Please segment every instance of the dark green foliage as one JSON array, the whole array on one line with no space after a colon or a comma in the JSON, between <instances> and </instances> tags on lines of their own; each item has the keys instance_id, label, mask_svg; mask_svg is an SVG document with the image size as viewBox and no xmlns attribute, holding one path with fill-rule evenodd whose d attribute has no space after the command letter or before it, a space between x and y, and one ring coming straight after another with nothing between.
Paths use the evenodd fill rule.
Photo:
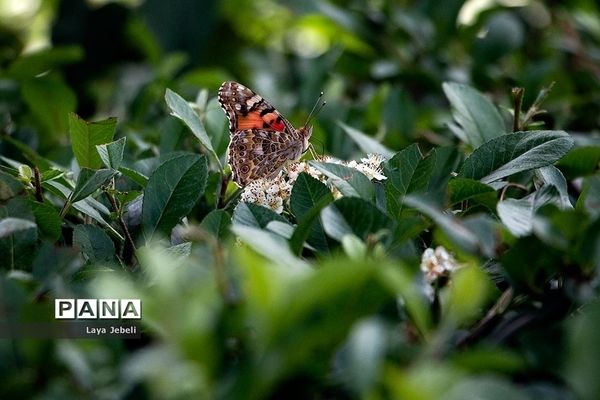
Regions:
<instances>
[{"instance_id":1,"label":"dark green foliage","mask_svg":"<svg viewBox=\"0 0 600 400\"><path fill-rule=\"evenodd\" d=\"M258 2L128 1L96 2L59 0L36 2L37 12L9 15L11 7L0 7L0 336L0 398L237 399L549 399L600 399L599 370L600 177L599 98L600 9L594 1L535 2L510 7L501 2L447 1L367 1ZM322 90L328 104L308 125L313 125L312 148L296 171L252 190L236 187L227 164L228 122L216 99L218 85L232 78L258 91L299 128ZM54 298L141 298L143 339L22 339L2 328L29 321L54 321ZM384 156L379 169L366 169L369 152ZM45 31L48 48L36 50Z\"/></svg>"}]
</instances>

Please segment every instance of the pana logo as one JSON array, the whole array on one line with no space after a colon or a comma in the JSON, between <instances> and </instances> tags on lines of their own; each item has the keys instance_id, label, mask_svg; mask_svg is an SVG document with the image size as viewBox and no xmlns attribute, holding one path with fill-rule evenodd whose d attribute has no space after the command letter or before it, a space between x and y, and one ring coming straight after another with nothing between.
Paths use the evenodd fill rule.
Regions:
<instances>
[{"instance_id":1,"label":"pana logo","mask_svg":"<svg viewBox=\"0 0 600 400\"><path fill-rule=\"evenodd\" d=\"M141 319L141 299L55 299L55 319Z\"/></svg>"}]
</instances>

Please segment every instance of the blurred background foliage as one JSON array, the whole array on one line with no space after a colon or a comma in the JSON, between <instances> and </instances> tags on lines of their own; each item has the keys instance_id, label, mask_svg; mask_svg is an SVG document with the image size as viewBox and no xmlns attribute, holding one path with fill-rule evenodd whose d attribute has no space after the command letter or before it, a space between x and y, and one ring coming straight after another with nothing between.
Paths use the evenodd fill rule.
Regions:
<instances>
[{"instance_id":1,"label":"blurred background foliage","mask_svg":"<svg viewBox=\"0 0 600 400\"><path fill-rule=\"evenodd\" d=\"M200 147L181 122L170 116L164 98L167 87L192 101L206 125L217 154L222 155L228 143L226 121L214 98L222 81L234 79L258 91L299 127L321 90L329 103L315 121L313 140L318 152L354 160L364 154L336 121L363 131L395 152L417 142L423 155L435 147L444 172L451 172L472 148L454 135L451 110L441 83L451 81L469 84L487 95L498 107L507 128L512 120L511 87L524 87L523 110L534 104L539 92L555 82L542 107L548 112L536 116L529 126L569 132L592 166L577 164L578 152L560 168L569 182L569 193L582 194L575 211L541 207L544 227L533 227L537 234L518 239L504 229L502 241L491 242L488 253L500 256L491 262L453 245L452 221L412 204L443 228L417 238L410 246L383 246L353 237L330 252L310 255L316 271L307 274L305 262L273 247L274 257L238 245L229 232L229 215L217 212L205 219L215 200L209 192L189 211L189 220L203 223L190 233L195 246L164 249L159 245L140 248L135 271L116 267L114 242L96 225L75 226L73 219L43 232L18 231L19 249L0 248L0 300L9 315L34 315L51 309L51 298L83 296L142 298L145 333L142 340L0 340L0 398L156 398L210 398L595 399L600 398L597 373L600 367L600 307L597 298L599 180L597 174L600 121L600 8L595 0L546 1L528 0L310 0L306 1L238 0L0 0L0 153L5 161L78 171L69 135L71 111L89 122L117 116L116 136L128 138L122 164L147 176L176 150L198 151ZM419 251L433 243L444 243L458 253L466 265L432 305L419 290ZM1 217L33 218L27 204L13 194L23 190L5 169L0 192ZM489 314L495 326L477 325L489 310L499 310L509 282L517 292L506 315ZM119 200L129 203L141 190L129 180L118 187L132 192ZM246 212L259 222L277 218L249 206ZM434 173L429 186L446 188L448 176ZM491 226L490 220L471 218L469 228ZM220 175L209 173L206 186L215 189ZM405 234L412 240L428 226L413 219L419 232ZM256 232L237 229L236 234L247 238ZM491 199L479 198L479 212ZM560 290L548 291L549 284L560 284ZM179 244L176 232L170 244Z\"/></svg>"}]
</instances>

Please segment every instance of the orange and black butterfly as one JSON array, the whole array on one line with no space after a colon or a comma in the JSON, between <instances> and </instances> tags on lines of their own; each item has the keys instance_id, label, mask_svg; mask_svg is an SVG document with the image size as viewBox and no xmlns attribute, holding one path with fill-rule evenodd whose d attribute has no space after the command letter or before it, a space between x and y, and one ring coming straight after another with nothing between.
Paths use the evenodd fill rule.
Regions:
<instances>
[{"instance_id":1,"label":"orange and black butterfly","mask_svg":"<svg viewBox=\"0 0 600 400\"><path fill-rule=\"evenodd\" d=\"M257 179L275 177L287 162L298 160L309 147L309 139L312 133L312 127L306 126L296 129L270 103L248 88L236 82L229 81L223 83L219 90L218 99L229 120L230 140L228 155L234 181L240 188Z\"/></svg>"}]
</instances>

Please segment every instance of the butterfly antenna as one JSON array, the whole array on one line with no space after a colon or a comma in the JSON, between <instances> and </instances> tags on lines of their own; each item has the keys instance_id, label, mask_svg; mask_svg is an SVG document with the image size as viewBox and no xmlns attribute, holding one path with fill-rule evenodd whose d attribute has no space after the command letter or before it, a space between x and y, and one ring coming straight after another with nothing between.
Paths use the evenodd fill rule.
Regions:
<instances>
[{"instance_id":1,"label":"butterfly antenna","mask_svg":"<svg viewBox=\"0 0 600 400\"><path fill-rule=\"evenodd\" d=\"M321 104L320 101L325 93L321 92L314 104L308 116L304 125L305 126L307 126L312 119L319 113L326 104L326 101L323 101Z\"/></svg>"}]
</instances>

